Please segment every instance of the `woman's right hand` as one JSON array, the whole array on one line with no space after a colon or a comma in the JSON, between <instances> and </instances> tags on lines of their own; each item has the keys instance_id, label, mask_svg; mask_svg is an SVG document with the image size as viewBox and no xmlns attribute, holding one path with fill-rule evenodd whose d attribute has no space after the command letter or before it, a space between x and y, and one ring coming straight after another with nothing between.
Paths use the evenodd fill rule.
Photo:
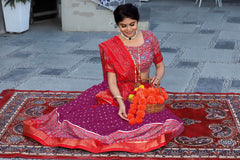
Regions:
<instances>
[{"instance_id":1,"label":"woman's right hand","mask_svg":"<svg viewBox=\"0 0 240 160\"><path fill-rule=\"evenodd\" d=\"M118 115L123 119L127 121L128 121L127 117L125 104L121 104L123 105L119 105L119 110Z\"/></svg>"}]
</instances>

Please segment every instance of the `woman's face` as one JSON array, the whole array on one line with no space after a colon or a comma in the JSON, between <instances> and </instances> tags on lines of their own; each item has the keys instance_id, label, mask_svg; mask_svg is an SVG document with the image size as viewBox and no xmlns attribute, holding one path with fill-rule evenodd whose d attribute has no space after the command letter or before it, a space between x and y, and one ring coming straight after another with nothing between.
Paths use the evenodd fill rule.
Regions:
<instances>
[{"instance_id":1,"label":"woman's face","mask_svg":"<svg viewBox=\"0 0 240 160\"><path fill-rule=\"evenodd\" d=\"M138 21L130 18L125 18L123 21L119 22L118 26L119 26L120 31L127 37L131 37L134 36L138 27Z\"/></svg>"}]
</instances>

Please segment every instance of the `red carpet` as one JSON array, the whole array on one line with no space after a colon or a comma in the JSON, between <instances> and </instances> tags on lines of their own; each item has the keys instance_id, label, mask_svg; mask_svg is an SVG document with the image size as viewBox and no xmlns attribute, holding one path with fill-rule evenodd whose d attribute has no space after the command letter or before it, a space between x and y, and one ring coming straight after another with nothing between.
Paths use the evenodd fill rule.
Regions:
<instances>
[{"instance_id":1,"label":"red carpet","mask_svg":"<svg viewBox=\"0 0 240 160\"><path fill-rule=\"evenodd\" d=\"M211 93L169 93L169 99L167 103L167 107L184 121L185 126L185 130L181 136L168 143L168 145L150 152L138 154L123 152L110 152L98 154L94 154L80 149L70 149L58 147L54 148L43 146L37 142L29 138L22 136L22 121L26 119L34 118L50 112L54 108L69 102L78 96L82 92L50 91L32 91L6 90L0 94L0 157L14 157L37 158L48 159L46 158L83 159L109 159L113 160L124 159L148 159L152 160L157 159L176 159L180 160L184 159L208 159L212 160L219 159L239 159L240 157L240 109L240 94L228 93Z\"/></svg>"}]
</instances>

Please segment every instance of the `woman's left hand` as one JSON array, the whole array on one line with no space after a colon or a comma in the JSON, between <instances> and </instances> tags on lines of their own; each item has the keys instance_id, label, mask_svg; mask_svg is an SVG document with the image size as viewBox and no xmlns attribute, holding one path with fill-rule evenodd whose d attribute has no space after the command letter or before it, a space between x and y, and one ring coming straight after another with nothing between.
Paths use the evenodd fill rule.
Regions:
<instances>
[{"instance_id":1,"label":"woman's left hand","mask_svg":"<svg viewBox=\"0 0 240 160\"><path fill-rule=\"evenodd\" d=\"M160 86L160 78L159 78L156 76L150 78L150 83L156 86Z\"/></svg>"}]
</instances>

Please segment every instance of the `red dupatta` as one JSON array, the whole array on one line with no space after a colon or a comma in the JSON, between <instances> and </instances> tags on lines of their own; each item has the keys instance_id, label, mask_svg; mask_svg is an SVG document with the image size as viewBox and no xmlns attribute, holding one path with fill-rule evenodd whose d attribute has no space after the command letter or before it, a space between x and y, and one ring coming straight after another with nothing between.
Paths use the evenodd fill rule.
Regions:
<instances>
[{"instance_id":1,"label":"red dupatta","mask_svg":"<svg viewBox=\"0 0 240 160\"><path fill-rule=\"evenodd\" d=\"M135 79L135 69L133 60L131 56L126 48L123 43L118 36L114 36L114 37L106 41L101 43L99 46L101 58L103 73L104 80L107 80L107 74L106 67L107 65L111 65L114 69L115 72L117 76L117 81L118 87L122 97L126 100L130 92L134 89ZM107 90L99 92L96 96L96 100L98 104L104 104L109 103L113 105L117 106L116 101L114 101L113 97L109 89L107 89Z\"/></svg>"}]
</instances>

